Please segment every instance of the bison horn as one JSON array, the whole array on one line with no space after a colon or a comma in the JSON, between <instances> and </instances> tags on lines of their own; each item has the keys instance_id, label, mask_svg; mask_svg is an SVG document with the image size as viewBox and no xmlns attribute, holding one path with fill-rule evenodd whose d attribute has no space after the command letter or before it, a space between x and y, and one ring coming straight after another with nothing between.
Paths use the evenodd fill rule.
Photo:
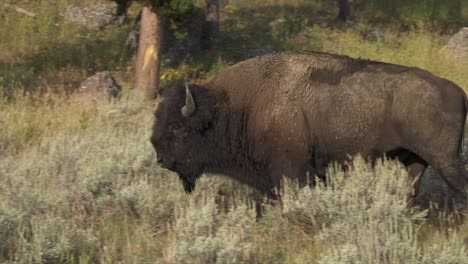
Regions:
<instances>
[{"instance_id":1,"label":"bison horn","mask_svg":"<svg viewBox=\"0 0 468 264\"><path fill-rule=\"evenodd\" d=\"M185 84L186 90L186 101L185 105L182 109L181 111L182 115L186 117L190 117L196 110L196 106L191 92L187 83Z\"/></svg>"}]
</instances>

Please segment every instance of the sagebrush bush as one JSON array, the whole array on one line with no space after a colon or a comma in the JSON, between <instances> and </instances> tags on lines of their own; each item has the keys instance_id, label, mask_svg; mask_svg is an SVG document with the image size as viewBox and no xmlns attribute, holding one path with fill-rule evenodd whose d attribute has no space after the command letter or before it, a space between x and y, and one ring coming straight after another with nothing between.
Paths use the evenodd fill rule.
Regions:
<instances>
[{"instance_id":1,"label":"sagebrush bush","mask_svg":"<svg viewBox=\"0 0 468 264\"><path fill-rule=\"evenodd\" d=\"M459 261L464 260L468 249L460 240L457 245L451 238L430 246L422 250L417 238L419 228L424 221L427 211L412 210L409 206L407 197L411 190L411 184L406 171L399 162L391 161L377 162L374 169L359 156L352 162L351 169L347 172L335 171L331 166L326 184L319 184L314 188L306 187L298 190L297 186L291 187L291 183L287 183L284 193L284 211L287 217L295 221L302 220L302 224L311 226L315 233L315 239L327 249L323 253L319 263L424 263L428 260L427 256L433 248L439 246L446 249L451 248L455 263L464 263Z\"/></svg>"},{"instance_id":2,"label":"sagebrush bush","mask_svg":"<svg viewBox=\"0 0 468 264\"><path fill-rule=\"evenodd\" d=\"M89 228L96 224L94 218L104 215L118 204L117 195L122 188L129 188L132 184L153 175L155 154L148 141L151 123L151 115L142 115L141 101L138 96L116 104L101 104L95 115L89 120L90 126L83 131L73 118L59 120L65 125L76 127L61 132L53 131L45 131L54 135L46 136L34 147L25 154L18 156L6 156L0 160L0 191L2 215L0 223L7 227L8 232L1 233L5 241L17 241L13 237L23 236L20 249L17 244L3 249L7 243L2 244L1 252L8 259L18 258L28 252L29 259L35 262L57 262L77 255L77 251L84 250L88 253L94 252L83 239L92 232ZM142 122L146 126L133 126L132 122ZM70 102L73 108L82 102ZM55 114L42 113L53 118ZM74 231L75 224L81 229ZM21 254L14 254L17 249ZM76 240L79 235L82 239Z\"/></svg>"},{"instance_id":3,"label":"sagebrush bush","mask_svg":"<svg viewBox=\"0 0 468 264\"><path fill-rule=\"evenodd\" d=\"M19 238L18 236L20 227L23 221L22 212L14 208L8 207L3 204L0 208L0 241L3 241L0 244L0 255L2 259L8 258L10 256L11 252L15 252L18 248Z\"/></svg>"},{"instance_id":4,"label":"sagebrush bush","mask_svg":"<svg viewBox=\"0 0 468 264\"><path fill-rule=\"evenodd\" d=\"M161 177L153 183L149 180L142 180L126 187L122 188L117 195L118 198L122 206L128 210L131 215L141 220L142 223L149 224L149 228L154 229L166 229L166 224L173 219L174 211L176 206L182 206L181 202L184 200L186 194L182 191L178 179L172 175L162 174L155 177Z\"/></svg>"},{"instance_id":5,"label":"sagebrush bush","mask_svg":"<svg viewBox=\"0 0 468 264\"><path fill-rule=\"evenodd\" d=\"M131 90L134 63L123 44L130 23L121 28L112 26L101 32L88 32L65 21L59 12L69 3L90 3L94 1L61 0L57 1L22 1L16 4L38 14L34 19L0 3L0 118L0 263L386 263L467 263L468 224L459 219L457 226L450 215L441 214L435 221L426 221L425 213L416 208L409 208L406 195L411 189L405 170L398 163L386 161L373 168L358 159L348 173L330 170L327 185L320 185L315 188L300 188L294 183L287 181L283 190L283 208L268 204L257 220L252 198L260 196L254 190L219 175L201 178L194 193L186 195L176 174L157 167L155 153L149 141L155 103L145 103L139 91ZM317 50L423 68L468 88L467 63L449 61L438 52L451 36L434 34L424 23L402 23L414 27L413 31L399 30L400 21L395 26L361 22L354 25L329 24L336 16L336 4L329 1L230 1L222 8L222 36L211 51L202 53L174 68L162 66L162 84L181 78L210 78L225 67L244 58L256 50ZM98 101L73 93L65 95L53 92L75 90L84 78L99 70L110 70L124 87L122 99L114 102ZM131 18L135 17L141 5L134 3L130 11ZM44 91L40 95L29 91ZM196 1L200 7L205 1Z\"/></svg>"},{"instance_id":6,"label":"sagebrush bush","mask_svg":"<svg viewBox=\"0 0 468 264\"><path fill-rule=\"evenodd\" d=\"M85 129L80 124L81 115L63 116L49 113L38 105L38 113L44 116L36 123L44 131L38 143L19 151L14 149L0 157L0 237L0 260L22 263L42 263L75 261L90 262L112 262L121 261L135 263L150 261L169 263L425 263L431 258L443 263L464 263L467 247L462 243L466 236L466 224L461 227L453 227L450 237L424 223L423 212L409 210L405 196L410 190L410 183L406 173L399 163L386 161L373 168L358 159L347 173L330 170L327 184L311 188L299 188L295 183L286 181L283 191L283 212L279 206L267 205L259 220L253 204L254 191L236 182L220 176L202 177L191 195L185 194L177 176L156 166L156 156L149 140L153 118L154 105L144 105L138 93L132 93L118 102L94 105L64 100L60 108L69 113L79 105L90 114ZM45 124L53 118L66 129L48 128ZM441 248L440 255L434 253L436 246ZM422 236L421 225L426 230Z\"/></svg>"},{"instance_id":7,"label":"sagebrush bush","mask_svg":"<svg viewBox=\"0 0 468 264\"><path fill-rule=\"evenodd\" d=\"M171 263L245 263L250 261L253 257L255 246L252 240L252 233L255 226L255 220L256 214L254 209L250 208L244 203L236 207L231 207L225 215L221 213L215 201L215 195L209 192L207 197L202 197L201 201L190 200L188 208L184 209L180 216L175 221L174 228L174 239L169 249Z\"/></svg>"}]
</instances>

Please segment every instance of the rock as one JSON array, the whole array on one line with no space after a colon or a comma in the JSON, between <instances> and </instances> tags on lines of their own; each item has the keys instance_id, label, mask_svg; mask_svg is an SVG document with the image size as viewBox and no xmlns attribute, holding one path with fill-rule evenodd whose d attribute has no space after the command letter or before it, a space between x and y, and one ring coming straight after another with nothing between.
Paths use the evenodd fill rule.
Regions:
<instances>
[{"instance_id":1,"label":"rock","mask_svg":"<svg viewBox=\"0 0 468 264\"><path fill-rule=\"evenodd\" d=\"M437 172L429 165L422 177L418 198L417 199L420 203L427 206L431 202L435 202L442 206L445 201L450 201L456 197L456 193L451 189ZM467 170L468 170L468 142L463 142L463 150L461 156Z\"/></svg>"},{"instance_id":2,"label":"rock","mask_svg":"<svg viewBox=\"0 0 468 264\"><path fill-rule=\"evenodd\" d=\"M464 27L449 40L448 44L441 49L441 52L448 57L455 60L466 61L468 60L468 27Z\"/></svg>"},{"instance_id":3,"label":"rock","mask_svg":"<svg viewBox=\"0 0 468 264\"><path fill-rule=\"evenodd\" d=\"M455 197L455 194L445 182L442 178L433 168L429 166L426 170L422 177L418 199L427 203L434 200L432 199L436 197L436 201L442 202L445 199L451 199Z\"/></svg>"},{"instance_id":4,"label":"rock","mask_svg":"<svg viewBox=\"0 0 468 264\"><path fill-rule=\"evenodd\" d=\"M246 58L250 58L254 57L271 53L275 51L273 46L271 45L267 45L265 46L248 51L246 55Z\"/></svg>"},{"instance_id":5,"label":"rock","mask_svg":"<svg viewBox=\"0 0 468 264\"><path fill-rule=\"evenodd\" d=\"M75 5L67 5L65 13L65 18L69 21L83 26L89 29L94 30L99 30L111 24L121 24L125 21L126 17L123 15L119 17L118 12L119 8L117 3L113 2L100 2L86 7L82 7Z\"/></svg>"},{"instance_id":6,"label":"rock","mask_svg":"<svg viewBox=\"0 0 468 264\"><path fill-rule=\"evenodd\" d=\"M451 189L437 172L430 166L426 170L424 174L421 182L419 195L418 199L424 203L429 203L429 201L443 203L445 199L450 200L456 197L456 193ZM468 142L463 142L463 150L461 156L467 170L468 170Z\"/></svg>"},{"instance_id":7,"label":"rock","mask_svg":"<svg viewBox=\"0 0 468 264\"><path fill-rule=\"evenodd\" d=\"M115 98L119 98L122 89L117 83L109 71L102 71L104 72L99 72L85 80L85 81L81 83L79 90L80 93L84 93L89 94L96 98L103 97L107 97L109 100Z\"/></svg>"}]
</instances>

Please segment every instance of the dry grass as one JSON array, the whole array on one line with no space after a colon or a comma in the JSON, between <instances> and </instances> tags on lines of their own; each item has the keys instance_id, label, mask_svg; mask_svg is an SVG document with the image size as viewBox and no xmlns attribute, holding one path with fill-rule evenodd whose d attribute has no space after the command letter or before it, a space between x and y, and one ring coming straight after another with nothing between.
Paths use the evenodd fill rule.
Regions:
<instances>
[{"instance_id":1,"label":"dry grass","mask_svg":"<svg viewBox=\"0 0 468 264\"><path fill-rule=\"evenodd\" d=\"M99 262L150 263L430 263L466 263L468 250L464 241L467 237L467 225L443 224L435 225L425 221L422 212L413 212L407 207L405 198L410 186L406 173L398 163L386 162L372 169L358 158L350 174L333 173L327 186L299 189L294 183L286 182L283 192L284 202L283 213L277 207L267 207L264 217L256 220L249 190L222 177L204 177L194 194L189 197L184 193L176 175L158 168L155 162L155 154L149 142L153 105L144 105L137 91L129 93L121 102L96 104L80 99L54 98L53 103L31 104L25 97L14 104L2 104L2 111L10 116L6 121L8 129L0 134L10 142L19 141L9 147L5 147L0 160L0 231L0 260L20 263L94 263ZM13 137L14 120L27 125L31 119L41 134L35 138L36 145L30 147L12 148L30 141ZM221 195L219 190L231 190L231 196ZM87 114L86 125L83 125L83 112Z\"/></svg>"},{"instance_id":2,"label":"dry grass","mask_svg":"<svg viewBox=\"0 0 468 264\"><path fill-rule=\"evenodd\" d=\"M385 162L372 169L358 158L349 174L332 172L327 186L300 189L292 182L286 182L283 191L284 208L267 206L261 219L256 219L252 199L254 193L248 188L221 176L203 177L195 192L189 196L184 193L176 175L161 169L155 164L156 156L149 140L155 104L144 104L140 92L124 89L122 100L116 102L94 101L89 98L55 92L75 90L77 82L87 76L86 68L89 64L123 74L125 83L131 83L132 61L125 54L122 43L126 31L115 27L99 33L91 33L63 21L57 11L71 1L61 0L51 4L47 1L22 1L28 10L38 13L36 20L8 11L0 4L0 37L0 92L9 96L0 98L0 262L5 263L406 263L468 263L468 223L433 209L426 218L421 210L409 208L405 196L409 189L407 173L395 162ZM468 88L467 65L449 62L437 53L449 36L432 34L422 25L409 33L380 27L381 39L368 39L366 33L374 27L364 23L346 28L321 23L334 17L333 10L323 1L286 0L282 1L231 1L223 13L223 29L228 37L221 40L219 48L200 57L198 61L163 71L164 82L190 75L205 77L238 60L250 49L271 43L276 49L314 49L419 67L454 81L464 88ZM277 31L269 28L268 23L283 16L287 18L286 27ZM39 95L27 92L36 89L45 92ZM253 3L262 5L253 10Z\"/></svg>"}]
</instances>

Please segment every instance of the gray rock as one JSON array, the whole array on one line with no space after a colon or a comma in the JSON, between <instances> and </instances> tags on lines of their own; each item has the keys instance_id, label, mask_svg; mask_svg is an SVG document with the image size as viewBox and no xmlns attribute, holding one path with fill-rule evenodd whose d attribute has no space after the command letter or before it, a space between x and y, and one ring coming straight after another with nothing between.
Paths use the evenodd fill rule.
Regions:
<instances>
[{"instance_id":1,"label":"gray rock","mask_svg":"<svg viewBox=\"0 0 468 264\"><path fill-rule=\"evenodd\" d=\"M449 40L448 44L441 49L441 52L448 57L455 60L467 61L468 59L468 27L464 27Z\"/></svg>"},{"instance_id":2,"label":"gray rock","mask_svg":"<svg viewBox=\"0 0 468 264\"><path fill-rule=\"evenodd\" d=\"M79 90L80 93L84 93L92 95L94 97L107 97L108 99L119 98L122 89L117 83L109 71L102 71L104 72L99 72L85 80L85 81L81 83Z\"/></svg>"},{"instance_id":3,"label":"gray rock","mask_svg":"<svg viewBox=\"0 0 468 264\"><path fill-rule=\"evenodd\" d=\"M418 199L424 203L428 203L430 201L442 203L445 199L449 201L456 196L455 192L451 189L437 172L433 168L429 166L426 170L423 176L420 187L419 195ZM465 165L465 168L468 169L468 142L464 141L463 144L462 159Z\"/></svg>"},{"instance_id":4,"label":"gray rock","mask_svg":"<svg viewBox=\"0 0 468 264\"><path fill-rule=\"evenodd\" d=\"M434 198L436 198L435 202L436 201L442 202L445 198L449 200L455 197L455 194L445 182L442 178L433 168L429 166L426 170L421 181L419 195L418 199L426 203L430 201L434 201Z\"/></svg>"},{"instance_id":5,"label":"gray rock","mask_svg":"<svg viewBox=\"0 0 468 264\"><path fill-rule=\"evenodd\" d=\"M125 16L118 16L118 7L117 3L113 2L99 2L97 3L86 7L82 7L74 5L67 5L65 12L65 18L69 21L83 26L89 29L94 30L99 30L111 24L121 24L126 20Z\"/></svg>"}]
</instances>

